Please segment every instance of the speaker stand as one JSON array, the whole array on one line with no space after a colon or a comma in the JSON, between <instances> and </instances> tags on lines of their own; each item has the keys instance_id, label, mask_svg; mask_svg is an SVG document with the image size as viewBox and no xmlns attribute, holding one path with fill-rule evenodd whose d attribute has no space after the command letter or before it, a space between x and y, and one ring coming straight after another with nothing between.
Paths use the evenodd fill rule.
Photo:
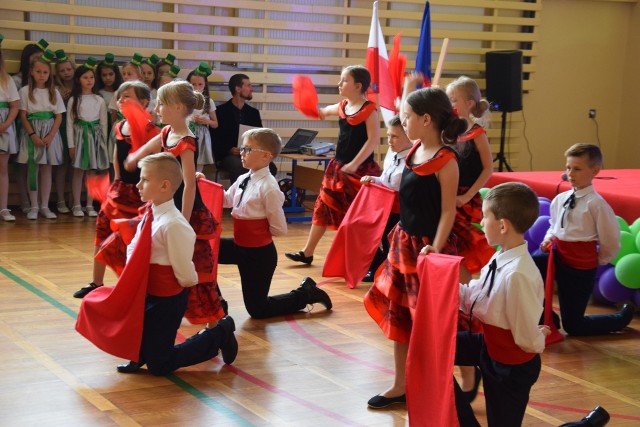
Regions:
<instances>
[{"instance_id":1,"label":"speaker stand","mask_svg":"<svg viewBox=\"0 0 640 427\"><path fill-rule=\"evenodd\" d=\"M505 148L506 126L506 114L507 114L504 110L502 113L501 133L500 144L500 148L494 160L494 161L499 161L498 171L501 172L503 171L503 167L506 167L507 171L512 172L513 171L507 160L505 156Z\"/></svg>"}]
</instances>

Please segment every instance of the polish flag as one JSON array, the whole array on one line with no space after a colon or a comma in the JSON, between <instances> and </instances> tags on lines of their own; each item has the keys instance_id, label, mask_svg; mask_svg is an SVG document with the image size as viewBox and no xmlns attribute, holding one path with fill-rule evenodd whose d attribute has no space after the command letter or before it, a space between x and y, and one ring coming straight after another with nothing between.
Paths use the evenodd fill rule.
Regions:
<instances>
[{"instance_id":1,"label":"polish flag","mask_svg":"<svg viewBox=\"0 0 640 427\"><path fill-rule=\"evenodd\" d=\"M368 97L372 102L376 102L376 94L379 94L379 103L382 116L386 124L391 119L396 112L394 102L394 91L392 82L389 71L389 59L378 17L378 1L373 3L373 9L371 25L366 58L366 67L369 71L372 79Z\"/></svg>"}]
</instances>

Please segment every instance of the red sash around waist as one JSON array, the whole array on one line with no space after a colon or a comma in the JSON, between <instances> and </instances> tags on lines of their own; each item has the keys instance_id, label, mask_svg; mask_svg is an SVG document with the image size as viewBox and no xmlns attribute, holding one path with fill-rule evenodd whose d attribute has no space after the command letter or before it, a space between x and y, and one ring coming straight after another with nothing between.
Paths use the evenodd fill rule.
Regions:
<instances>
[{"instance_id":1,"label":"red sash around waist","mask_svg":"<svg viewBox=\"0 0 640 427\"><path fill-rule=\"evenodd\" d=\"M484 336L489 356L494 360L503 364L512 365L521 364L529 361L535 357L535 353L529 353L524 351L516 345L511 330L501 328L491 325L483 323Z\"/></svg>"},{"instance_id":2,"label":"red sash around waist","mask_svg":"<svg viewBox=\"0 0 640 427\"><path fill-rule=\"evenodd\" d=\"M169 265L165 265L151 264L149 267L149 272L147 292L150 295L164 297L173 296L178 294L183 291L184 288L180 285L175 276L172 267Z\"/></svg>"},{"instance_id":3,"label":"red sash around waist","mask_svg":"<svg viewBox=\"0 0 640 427\"><path fill-rule=\"evenodd\" d=\"M573 242L563 241L559 239L555 241L556 245L556 253L564 264L575 269L586 270L592 269L598 267L598 262L597 241L579 241Z\"/></svg>"},{"instance_id":4,"label":"red sash around waist","mask_svg":"<svg viewBox=\"0 0 640 427\"><path fill-rule=\"evenodd\" d=\"M265 246L272 242L272 236L269 229L269 223L267 219L239 219L234 217L234 241L238 246L247 247L260 247Z\"/></svg>"}]
</instances>

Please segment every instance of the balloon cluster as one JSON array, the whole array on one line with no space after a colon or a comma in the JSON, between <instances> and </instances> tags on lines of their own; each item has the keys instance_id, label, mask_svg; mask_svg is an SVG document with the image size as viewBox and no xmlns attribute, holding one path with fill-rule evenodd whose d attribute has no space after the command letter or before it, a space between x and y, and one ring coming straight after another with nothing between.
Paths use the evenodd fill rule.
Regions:
<instances>
[{"instance_id":1,"label":"balloon cluster","mask_svg":"<svg viewBox=\"0 0 640 427\"><path fill-rule=\"evenodd\" d=\"M593 294L594 299L603 303L616 303L630 300L640 307L640 218L638 218L630 225L622 218L617 216L621 231L620 236L621 249L611 263L597 268L595 284ZM544 197L539 197L540 209L540 215L533 225L525 234L529 252L533 255L539 248L549 227L549 210L551 201ZM488 189L483 188L479 191L483 199Z\"/></svg>"}]
</instances>

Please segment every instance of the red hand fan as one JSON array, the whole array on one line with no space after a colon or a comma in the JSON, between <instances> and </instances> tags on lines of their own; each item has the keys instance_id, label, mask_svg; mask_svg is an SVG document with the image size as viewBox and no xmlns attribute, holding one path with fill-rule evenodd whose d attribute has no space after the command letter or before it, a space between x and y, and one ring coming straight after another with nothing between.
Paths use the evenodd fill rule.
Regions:
<instances>
[{"instance_id":1,"label":"red hand fan","mask_svg":"<svg viewBox=\"0 0 640 427\"><path fill-rule=\"evenodd\" d=\"M293 103L296 109L297 109L303 114L312 118L319 118L318 107L317 109L318 99L317 91L310 78L302 75L296 75L293 79L292 83L293 95Z\"/></svg>"},{"instance_id":2,"label":"red hand fan","mask_svg":"<svg viewBox=\"0 0 640 427\"><path fill-rule=\"evenodd\" d=\"M122 103L120 108L129 125L131 133L131 145L132 147L131 152L135 152L147 142L147 126L151 119L151 115L142 105L137 102L128 100Z\"/></svg>"}]
</instances>

